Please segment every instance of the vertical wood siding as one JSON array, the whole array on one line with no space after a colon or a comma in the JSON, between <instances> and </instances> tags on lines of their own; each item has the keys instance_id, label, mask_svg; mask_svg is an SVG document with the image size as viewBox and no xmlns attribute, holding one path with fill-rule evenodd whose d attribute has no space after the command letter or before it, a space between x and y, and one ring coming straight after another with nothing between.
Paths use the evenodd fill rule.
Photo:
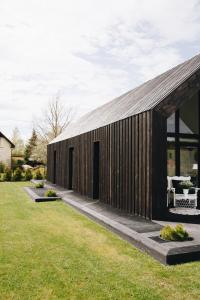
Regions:
<instances>
[{"instance_id":1,"label":"vertical wood siding","mask_svg":"<svg viewBox=\"0 0 200 300\"><path fill-rule=\"evenodd\" d=\"M152 115L152 137L151 141L152 145L152 168L151 166L152 172L152 186L151 184L153 198L152 201L152 217L156 219L162 216L166 213L167 205L167 199L166 195L167 187L167 124L166 119L159 113L153 110Z\"/></svg>"},{"instance_id":2,"label":"vertical wood siding","mask_svg":"<svg viewBox=\"0 0 200 300\"><path fill-rule=\"evenodd\" d=\"M153 193L157 194L154 202L158 200L159 195L155 190L155 183L153 188L152 183L158 179L152 171L153 162L156 158L152 151L152 137L153 115L152 111L147 111L142 113L92 131L48 146L48 180L53 181L53 153L56 149L57 161L57 167L56 172L57 184L67 188L69 179L68 164L69 148L74 146L74 166L73 187L74 191L89 197L93 197L93 143L98 140L100 144L100 178L99 197L100 201L123 211L151 219L154 214L152 210L153 197ZM154 136L155 143L159 144L159 137ZM158 183L161 184L162 176ZM163 133L163 126L161 129Z\"/></svg>"}]
</instances>

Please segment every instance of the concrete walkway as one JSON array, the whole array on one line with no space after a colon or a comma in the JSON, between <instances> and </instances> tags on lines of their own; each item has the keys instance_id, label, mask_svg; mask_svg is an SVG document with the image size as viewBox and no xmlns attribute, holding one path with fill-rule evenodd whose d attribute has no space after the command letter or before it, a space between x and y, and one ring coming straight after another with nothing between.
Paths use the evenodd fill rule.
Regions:
<instances>
[{"instance_id":1,"label":"concrete walkway","mask_svg":"<svg viewBox=\"0 0 200 300\"><path fill-rule=\"evenodd\" d=\"M146 252L164 264L173 264L195 260L200 260L200 225L186 224L185 225L190 234L194 238L192 241L178 242L164 241L159 238L159 232L162 227L168 223L172 224L172 222L156 221L149 221L142 218L122 213L103 204L98 201L81 196L73 192L48 183L46 183L46 187L53 188L62 199L66 203L89 217L130 242L138 248Z\"/></svg>"}]
</instances>

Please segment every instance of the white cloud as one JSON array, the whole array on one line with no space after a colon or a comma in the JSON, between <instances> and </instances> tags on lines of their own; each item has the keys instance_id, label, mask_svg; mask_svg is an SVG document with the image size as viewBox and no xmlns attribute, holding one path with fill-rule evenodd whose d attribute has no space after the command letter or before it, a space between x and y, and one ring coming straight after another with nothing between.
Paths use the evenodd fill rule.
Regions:
<instances>
[{"instance_id":1,"label":"white cloud","mask_svg":"<svg viewBox=\"0 0 200 300\"><path fill-rule=\"evenodd\" d=\"M0 0L0 129L9 135L16 124L26 137L31 128L33 116L38 114L52 96L59 90L62 96L63 100L79 108L78 116L97 106L102 104L125 91L175 65L185 59L195 54L192 45L196 50L199 45L200 28L199 23L200 14L199 1L195 0L184 2L180 0L122 0L99 1L95 0L58 0L28 0Z\"/></svg>"}]
</instances>

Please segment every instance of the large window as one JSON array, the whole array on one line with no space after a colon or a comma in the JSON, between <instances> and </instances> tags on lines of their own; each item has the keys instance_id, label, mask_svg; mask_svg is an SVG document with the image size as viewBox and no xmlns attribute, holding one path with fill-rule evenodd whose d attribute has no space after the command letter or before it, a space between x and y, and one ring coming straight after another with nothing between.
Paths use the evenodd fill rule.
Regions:
<instances>
[{"instance_id":1,"label":"large window","mask_svg":"<svg viewBox=\"0 0 200 300\"><path fill-rule=\"evenodd\" d=\"M177 175L178 176L191 176L192 180L195 185L200 185L200 179L199 173L200 165L200 126L199 121L200 111L199 98L199 94L197 93L189 100L183 103L179 110L168 118L167 123L167 136L168 141L167 158L167 163L168 175L171 176Z\"/></svg>"}]
</instances>

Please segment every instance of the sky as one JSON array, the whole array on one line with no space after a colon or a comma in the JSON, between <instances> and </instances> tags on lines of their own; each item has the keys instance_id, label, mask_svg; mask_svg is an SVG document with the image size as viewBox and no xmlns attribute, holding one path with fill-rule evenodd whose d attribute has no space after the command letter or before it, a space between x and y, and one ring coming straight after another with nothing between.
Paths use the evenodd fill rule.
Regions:
<instances>
[{"instance_id":1,"label":"sky","mask_svg":"<svg viewBox=\"0 0 200 300\"><path fill-rule=\"evenodd\" d=\"M30 137L34 121L40 116L50 100L58 94L65 105L74 108L76 118L133 88L191 57L200 53L200 0L183 1L179 0L70 0L0 0L0 130L9 137L11 137L13 128L17 125L23 138L26 139Z\"/></svg>"}]
</instances>

